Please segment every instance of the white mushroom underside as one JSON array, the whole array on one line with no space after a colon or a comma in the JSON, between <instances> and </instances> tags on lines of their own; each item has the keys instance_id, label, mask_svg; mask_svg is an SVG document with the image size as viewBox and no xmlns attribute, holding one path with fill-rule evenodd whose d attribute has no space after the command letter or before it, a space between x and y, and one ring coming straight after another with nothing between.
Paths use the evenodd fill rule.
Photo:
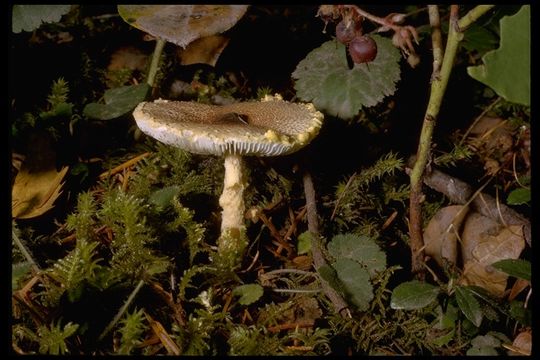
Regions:
<instances>
[{"instance_id":1,"label":"white mushroom underside","mask_svg":"<svg viewBox=\"0 0 540 360\"><path fill-rule=\"evenodd\" d=\"M317 135L322 123L322 115L310 104L297 104L277 99L268 101L238 103L225 106L216 106L197 103L159 100L152 103L144 102L138 105L133 114L138 126L146 134L164 143L181 148L194 153L219 155L226 154L273 156L291 153L306 145ZM222 120L225 114L236 113L244 115L249 122Z\"/></svg>"}]
</instances>

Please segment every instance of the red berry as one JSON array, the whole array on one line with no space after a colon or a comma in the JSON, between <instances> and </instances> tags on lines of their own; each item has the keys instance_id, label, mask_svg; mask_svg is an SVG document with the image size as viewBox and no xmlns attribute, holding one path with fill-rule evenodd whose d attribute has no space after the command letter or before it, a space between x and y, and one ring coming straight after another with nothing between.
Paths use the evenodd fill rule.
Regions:
<instances>
[{"instance_id":1,"label":"red berry","mask_svg":"<svg viewBox=\"0 0 540 360\"><path fill-rule=\"evenodd\" d=\"M348 44L355 36L361 35L361 31L360 24L353 21L349 21L341 20L336 26L336 36L337 40L344 44Z\"/></svg>"},{"instance_id":2,"label":"red berry","mask_svg":"<svg viewBox=\"0 0 540 360\"><path fill-rule=\"evenodd\" d=\"M371 37L365 35L363 36L357 36L352 39L349 43L348 48L349 53L354 63L365 63L373 61L376 57L377 53L377 46L375 42Z\"/></svg>"}]
</instances>

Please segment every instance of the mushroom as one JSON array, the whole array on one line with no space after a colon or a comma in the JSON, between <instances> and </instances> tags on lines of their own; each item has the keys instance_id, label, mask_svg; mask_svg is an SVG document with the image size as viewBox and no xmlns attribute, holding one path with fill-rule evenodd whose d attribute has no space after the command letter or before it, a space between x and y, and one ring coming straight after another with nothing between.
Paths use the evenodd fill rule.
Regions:
<instances>
[{"instance_id":1,"label":"mushroom","mask_svg":"<svg viewBox=\"0 0 540 360\"><path fill-rule=\"evenodd\" d=\"M293 153L308 144L318 133L322 124L323 115L311 104L292 103L283 100L279 95L265 97L262 101L241 102L221 106L204 104L195 102L159 100L152 102L142 102L136 108L133 114L139 128L149 136L166 144L181 148L190 152L200 154L223 155L225 171L223 192L219 200L222 211L221 233L218 243L218 253L221 261L234 268L239 263L247 244L244 220L245 208L243 194L246 184L243 173L242 156L275 156Z\"/></svg>"}]
</instances>

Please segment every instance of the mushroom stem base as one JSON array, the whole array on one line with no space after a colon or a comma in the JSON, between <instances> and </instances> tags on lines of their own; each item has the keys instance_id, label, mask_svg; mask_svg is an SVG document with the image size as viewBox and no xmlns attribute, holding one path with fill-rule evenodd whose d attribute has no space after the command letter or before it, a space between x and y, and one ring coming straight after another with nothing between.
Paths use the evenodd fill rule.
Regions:
<instances>
[{"instance_id":1,"label":"mushroom stem base","mask_svg":"<svg viewBox=\"0 0 540 360\"><path fill-rule=\"evenodd\" d=\"M230 257L241 259L247 243L245 232L244 216L245 210L245 205L243 197L243 193L246 186L243 174L243 162L241 156L229 154L225 156L225 171L223 192L218 202L223 209L222 214L221 235L218 244L218 252L221 256Z\"/></svg>"}]
</instances>

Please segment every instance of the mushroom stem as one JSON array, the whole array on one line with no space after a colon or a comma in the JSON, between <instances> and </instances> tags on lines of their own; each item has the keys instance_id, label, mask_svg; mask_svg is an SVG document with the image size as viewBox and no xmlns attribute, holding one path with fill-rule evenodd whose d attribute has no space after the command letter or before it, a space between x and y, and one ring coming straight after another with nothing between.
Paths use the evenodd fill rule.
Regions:
<instances>
[{"instance_id":1,"label":"mushroom stem","mask_svg":"<svg viewBox=\"0 0 540 360\"><path fill-rule=\"evenodd\" d=\"M221 235L218 245L218 252L222 255L232 255L230 256L241 258L246 245L244 220L245 206L243 195L246 185L243 174L243 163L241 155L227 154L224 160L225 171L223 192L218 202L223 209L222 214Z\"/></svg>"}]
</instances>

